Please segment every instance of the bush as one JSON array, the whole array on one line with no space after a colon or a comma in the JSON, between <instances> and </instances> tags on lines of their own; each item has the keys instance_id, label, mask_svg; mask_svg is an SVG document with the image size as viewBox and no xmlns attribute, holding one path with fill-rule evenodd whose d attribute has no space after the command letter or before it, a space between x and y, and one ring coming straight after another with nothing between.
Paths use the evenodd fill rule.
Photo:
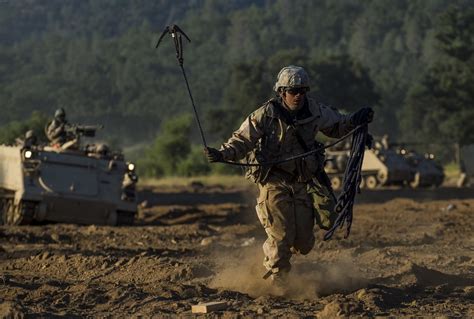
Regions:
<instances>
[{"instance_id":1,"label":"bush","mask_svg":"<svg viewBox=\"0 0 474 319\"><path fill-rule=\"evenodd\" d=\"M0 144L14 144L17 137L23 139L25 134L29 130L33 130L39 142L48 142L44 132L44 128L48 122L48 118L43 114L36 111L31 114L30 118L24 121L14 121L0 128Z\"/></svg>"},{"instance_id":2,"label":"bush","mask_svg":"<svg viewBox=\"0 0 474 319\"><path fill-rule=\"evenodd\" d=\"M206 158L203 152L202 146L198 146L194 145L190 153L188 154L187 158L179 162L177 166L177 173L182 176L197 176L208 175L211 171L211 167Z\"/></svg>"}]
</instances>

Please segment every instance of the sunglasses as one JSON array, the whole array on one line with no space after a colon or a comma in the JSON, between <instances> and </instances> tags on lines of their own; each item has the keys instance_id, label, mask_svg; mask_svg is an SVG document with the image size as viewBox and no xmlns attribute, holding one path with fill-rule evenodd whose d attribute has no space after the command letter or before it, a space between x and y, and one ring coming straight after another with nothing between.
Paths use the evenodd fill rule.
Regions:
<instances>
[{"instance_id":1,"label":"sunglasses","mask_svg":"<svg viewBox=\"0 0 474 319\"><path fill-rule=\"evenodd\" d=\"M291 95L298 95L296 94L305 95L308 90L307 88L303 87L301 88L290 88L285 90L285 92L290 94Z\"/></svg>"}]
</instances>

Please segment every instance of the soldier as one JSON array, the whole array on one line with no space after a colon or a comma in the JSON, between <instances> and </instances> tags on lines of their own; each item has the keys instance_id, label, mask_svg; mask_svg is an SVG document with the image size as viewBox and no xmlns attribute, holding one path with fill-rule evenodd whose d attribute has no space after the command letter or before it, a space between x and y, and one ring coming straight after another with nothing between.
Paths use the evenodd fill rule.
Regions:
<instances>
[{"instance_id":1,"label":"soldier","mask_svg":"<svg viewBox=\"0 0 474 319\"><path fill-rule=\"evenodd\" d=\"M302 67L290 65L282 69L278 74L274 89L278 96L268 101L247 117L240 127L219 150L210 147L205 150L209 162L218 162L224 160L237 161L245 158L251 162L264 162L281 160L315 148L315 135L319 131L330 137L341 137L357 126L371 122L373 117L372 108L363 108L350 115L342 115L335 109L319 103L306 95L310 88L308 75ZM335 204L323 206L329 202L328 186L323 184L317 185L316 196L311 194L313 178L323 170L324 156L309 156L269 167L261 166L249 170L248 177L258 184L259 192L256 209L258 217L267 234L267 239L263 246L264 256L264 264L273 282L278 286L283 287L288 273L291 268L290 259L293 254L308 254L314 246L315 238L313 233L314 217L318 223L318 210L331 208Z\"/></svg>"},{"instance_id":2,"label":"soldier","mask_svg":"<svg viewBox=\"0 0 474 319\"><path fill-rule=\"evenodd\" d=\"M37 137L34 132L33 130L28 130L25 134L24 147L30 148L37 145Z\"/></svg>"},{"instance_id":3,"label":"soldier","mask_svg":"<svg viewBox=\"0 0 474 319\"><path fill-rule=\"evenodd\" d=\"M46 134L48 138L53 145L62 145L69 140L67 131L67 127L68 123L66 119L66 114L64 108L60 108L55 111L54 118L51 122L48 123L46 130Z\"/></svg>"}]
</instances>

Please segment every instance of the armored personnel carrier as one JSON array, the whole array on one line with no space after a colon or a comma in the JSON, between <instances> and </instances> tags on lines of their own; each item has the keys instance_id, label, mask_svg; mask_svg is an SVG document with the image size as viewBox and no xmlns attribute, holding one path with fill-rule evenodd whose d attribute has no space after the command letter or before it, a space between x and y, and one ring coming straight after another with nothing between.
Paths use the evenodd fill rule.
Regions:
<instances>
[{"instance_id":1,"label":"armored personnel carrier","mask_svg":"<svg viewBox=\"0 0 474 319\"><path fill-rule=\"evenodd\" d=\"M364 160L362 166L362 177L361 188L373 189L379 186L394 185L405 185L413 180L413 173L411 168L401 155L390 149L371 149L364 152ZM342 177L345 169L349 154L349 150L327 150L325 170L329 177L334 190L340 189L342 185Z\"/></svg>"},{"instance_id":2,"label":"armored personnel carrier","mask_svg":"<svg viewBox=\"0 0 474 319\"><path fill-rule=\"evenodd\" d=\"M73 144L77 146L77 142L60 147L27 145L18 145L12 146L0 145L0 222L9 225L29 224L35 222L57 222L87 224L117 225L132 224L137 210L135 186L137 181L134 164L126 162L122 154L112 152L104 145L88 145L84 147L77 147L67 148ZM87 136L92 136L90 129Z\"/></svg>"},{"instance_id":3,"label":"armored personnel carrier","mask_svg":"<svg viewBox=\"0 0 474 319\"><path fill-rule=\"evenodd\" d=\"M408 183L412 188L425 187L431 187L429 186L439 187L443 183L444 179L444 173L443 168L434 161L434 155L428 153L424 155L424 156L414 151L408 151L402 147L398 152L402 155L409 164L412 169L413 175L414 176L413 180Z\"/></svg>"},{"instance_id":4,"label":"armored personnel carrier","mask_svg":"<svg viewBox=\"0 0 474 319\"><path fill-rule=\"evenodd\" d=\"M474 144L470 144L472 145L464 146L461 150L461 161L460 166L461 173L459 178L457 182L458 187L470 186L474 186Z\"/></svg>"}]
</instances>

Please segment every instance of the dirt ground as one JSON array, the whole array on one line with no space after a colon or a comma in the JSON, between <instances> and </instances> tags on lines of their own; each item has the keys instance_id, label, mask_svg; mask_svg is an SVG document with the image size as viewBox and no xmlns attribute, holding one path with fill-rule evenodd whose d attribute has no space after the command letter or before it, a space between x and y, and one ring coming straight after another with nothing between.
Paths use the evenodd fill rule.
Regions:
<instances>
[{"instance_id":1,"label":"dirt ground","mask_svg":"<svg viewBox=\"0 0 474 319\"><path fill-rule=\"evenodd\" d=\"M253 190L231 189L195 186L173 191L152 188L141 191L141 201L145 201L135 226L125 227L84 226L60 224L17 227L0 227L0 316L23 317L176 317L193 317L191 306L203 302L226 301L226 309L206 316L227 318L268 317L372 317L376 316L462 318L474 317L474 190L443 189L423 191L387 190L362 194L355 208L352 232L348 239L343 239L341 231L329 242L322 242L323 231L317 231L318 243L308 256L293 256L293 268L287 294L278 297L269 282L260 278L264 274L261 246L266 236L255 217Z\"/></svg>"}]
</instances>

